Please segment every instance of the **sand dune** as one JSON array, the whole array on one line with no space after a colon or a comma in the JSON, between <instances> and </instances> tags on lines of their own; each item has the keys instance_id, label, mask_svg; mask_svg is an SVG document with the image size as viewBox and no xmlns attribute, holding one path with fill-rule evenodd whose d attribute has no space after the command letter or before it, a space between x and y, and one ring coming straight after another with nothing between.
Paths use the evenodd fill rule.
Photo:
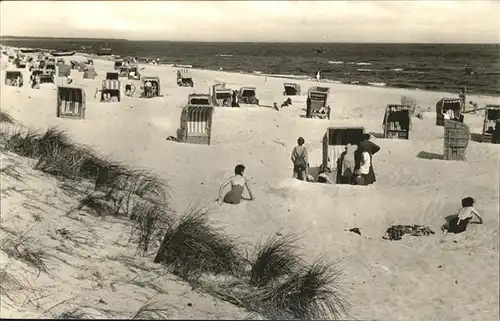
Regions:
<instances>
[{"instance_id":1,"label":"sand dune","mask_svg":"<svg viewBox=\"0 0 500 321\"><path fill-rule=\"evenodd\" d=\"M176 85L176 68L165 66L141 65L143 75L160 76L163 97L148 99L123 97L121 103L101 103L92 96L106 73L112 69L112 61L96 60L97 80L84 80L81 73L72 70L73 82L84 86L87 96L86 120L56 119L56 86L43 84L40 90L6 87L3 83L5 68L1 72L1 108L25 125L42 130L54 124L66 130L76 141L93 147L102 154L138 166L154 169L174 187L174 208L181 212L193 201L205 203L214 209L213 218L243 242L254 244L257 239L280 232L300 233L303 237L301 241L306 257L311 260L320 255L332 260L341 259L345 270L342 282L351 305L351 318L366 319L430 320L496 320L499 315L498 259L500 146L470 141L466 163L431 159L443 152L443 127L435 126L434 104L442 97L453 97L457 94L332 84L323 84L330 88L331 121L302 118L305 96L293 97L293 105L278 112L270 108L219 108L215 112L211 146L182 144L165 140L178 129L181 110L191 92L206 93L214 83L224 81L228 87L255 86L261 104L281 103L284 79L201 70L192 70L195 88L181 88ZM423 109L430 108L422 120L414 119L409 141L373 138L382 149L373 158L378 182L368 187L313 184L292 179L291 151L298 136L304 137L309 151L311 166L319 166L322 156L321 140L327 127L361 125L369 132L380 133L383 112L387 104L399 102L401 95L415 95ZM245 164L257 200L235 206L214 203L219 185L229 176L237 163ZM438 231L445 217L458 211L461 199L467 195L477 199L477 208L483 215L486 224L471 226L466 233L442 237ZM437 234L425 237L406 237L397 243L381 239L386 228L393 224L420 224L430 226ZM10 212L9 218L19 214L23 219L8 221L11 229L24 229L28 219L17 196L4 194L1 208ZM24 186L34 193L51 189L50 180L23 168L35 178ZM93 260L94 267L105 273L115 273L105 259L108 250L118 254L122 249L100 246L100 262ZM467 114L465 120L474 135L481 133L483 116ZM119 226L107 225L117 230L111 234L96 227L97 238L120 239ZM60 283L56 286L76 294L87 285L83 283ZM471 96L480 106L489 103L500 104L499 97ZM209 310L196 314L186 310L177 317L214 317ZM67 224L46 215L53 228ZM298 80L304 91L317 83ZM360 228L363 236L345 231L354 227ZM124 289L127 300L136 295ZM15 181L5 181L1 189ZM233 315L226 306L226 316Z\"/></svg>"}]
</instances>

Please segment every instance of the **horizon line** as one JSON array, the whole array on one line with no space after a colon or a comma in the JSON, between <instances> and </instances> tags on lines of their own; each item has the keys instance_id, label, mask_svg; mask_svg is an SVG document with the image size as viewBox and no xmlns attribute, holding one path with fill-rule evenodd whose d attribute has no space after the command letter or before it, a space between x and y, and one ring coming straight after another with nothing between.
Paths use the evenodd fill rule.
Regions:
<instances>
[{"instance_id":1,"label":"horizon line","mask_svg":"<svg viewBox=\"0 0 500 321\"><path fill-rule=\"evenodd\" d=\"M469 42L465 43L453 42L392 42L382 41L378 42L374 41L368 42L354 41L356 42L342 41L316 42L317 41L225 41L221 40L215 41L193 40L169 40L147 39L140 39L112 38L82 37L68 37L46 36L25 36L1 35L0 40L9 40L8 38L15 40L47 39L62 40L92 40L113 41L136 42L161 42L184 43L251 43L255 44L260 43L272 43L295 44L410 44L449 45L500 45L500 42L497 43L493 42Z\"/></svg>"}]
</instances>

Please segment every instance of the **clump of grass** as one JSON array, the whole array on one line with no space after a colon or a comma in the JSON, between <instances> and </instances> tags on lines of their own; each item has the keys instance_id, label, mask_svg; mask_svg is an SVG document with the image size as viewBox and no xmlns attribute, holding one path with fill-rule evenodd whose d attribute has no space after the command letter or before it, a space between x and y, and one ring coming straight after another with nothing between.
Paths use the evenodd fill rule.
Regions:
<instances>
[{"instance_id":1,"label":"clump of grass","mask_svg":"<svg viewBox=\"0 0 500 321\"><path fill-rule=\"evenodd\" d=\"M54 317L56 319L66 319L64 320L73 319L85 319L83 318L87 315L85 313L78 308L75 308L75 309L62 312L62 313Z\"/></svg>"},{"instance_id":2,"label":"clump of grass","mask_svg":"<svg viewBox=\"0 0 500 321\"><path fill-rule=\"evenodd\" d=\"M0 123L6 123L13 124L15 123L14 119L9 113L2 111L0 111Z\"/></svg>"},{"instance_id":3,"label":"clump of grass","mask_svg":"<svg viewBox=\"0 0 500 321\"><path fill-rule=\"evenodd\" d=\"M2 267L0 270L0 296L5 298L5 297L12 301L14 299L10 296L15 292L25 289L27 287L23 283L16 278L13 274L9 272L6 268Z\"/></svg>"},{"instance_id":4,"label":"clump of grass","mask_svg":"<svg viewBox=\"0 0 500 321\"><path fill-rule=\"evenodd\" d=\"M7 138L6 150L7 149L22 156L28 157L32 158L38 156L38 147L37 142L40 137L39 134L38 134L30 130L24 133L22 132L18 132Z\"/></svg>"},{"instance_id":5,"label":"clump of grass","mask_svg":"<svg viewBox=\"0 0 500 321\"><path fill-rule=\"evenodd\" d=\"M165 303L154 301L151 299L146 302L132 317L131 320L152 319L168 319L172 317L168 313L169 309L165 307Z\"/></svg>"},{"instance_id":6,"label":"clump of grass","mask_svg":"<svg viewBox=\"0 0 500 321\"><path fill-rule=\"evenodd\" d=\"M282 237L276 236L272 236L263 244L258 244L256 248L256 253L255 258L251 263L251 269L250 284L256 286L265 286L284 277L292 274L300 268L301 258L294 252L299 248L296 244L298 237L291 235L287 235Z\"/></svg>"},{"instance_id":7,"label":"clump of grass","mask_svg":"<svg viewBox=\"0 0 500 321\"><path fill-rule=\"evenodd\" d=\"M156 244L160 243L163 231L167 228L170 220L170 213L168 204L157 204L146 201L140 201L133 207L131 218L134 222L131 233L131 240L135 237L138 244L138 252L140 252L142 256L146 255L152 243Z\"/></svg>"},{"instance_id":8,"label":"clump of grass","mask_svg":"<svg viewBox=\"0 0 500 321\"><path fill-rule=\"evenodd\" d=\"M48 268L45 263L45 253L41 248L36 249L34 245L37 242L34 238L26 236L26 232L24 235L18 236L9 235L0 242L0 247L8 256L19 260L36 269L38 273L43 272L48 272Z\"/></svg>"},{"instance_id":9,"label":"clump of grass","mask_svg":"<svg viewBox=\"0 0 500 321\"><path fill-rule=\"evenodd\" d=\"M40 156L34 166L34 169L53 175L74 179L78 177L81 166L85 160L86 156L84 151L75 147L69 148L65 148L61 146L56 146L52 149L50 149L45 153Z\"/></svg>"},{"instance_id":10,"label":"clump of grass","mask_svg":"<svg viewBox=\"0 0 500 321\"><path fill-rule=\"evenodd\" d=\"M341 274L341 270L337 269L335 264L329 264L320 260L318 260L311 265L292 275L283 283L269 291L269 296L262 302L273 307L272 312L280 314L279 318L288 318L313 320L318 319L340 319L342 315L347 313L347 308L348 304L341 294L338 279Z\"/></svg>"},{"instance_id":11,"label":"clump of grass","mask_svg":"<svg viewBox=\"0 0 500 321\"><path fill-rule=\"evenodd\" d=\"M154 261L156 263L164 263L172 268L173 273L187 280L197 280L204 273L218 275L222 274L229 275L240 275L244 268L242 257L237 248L235 241L223 233L223 231L213 226L209 222L209 213L208 209L191 207L178 221L177 223L168 227L161 245Z\"/></svg>"}]
</instances>

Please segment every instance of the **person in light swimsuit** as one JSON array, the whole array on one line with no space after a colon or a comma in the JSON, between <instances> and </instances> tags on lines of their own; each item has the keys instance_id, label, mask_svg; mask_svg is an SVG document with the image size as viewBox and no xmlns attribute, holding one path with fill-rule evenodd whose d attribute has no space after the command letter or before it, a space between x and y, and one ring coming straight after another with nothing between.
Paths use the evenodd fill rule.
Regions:
<instances>
[{"instance_id":1,"label":"person in light swimsuit","mask_svg":"<svg viewBox=\"0 0 500 321\"><path fill-rule=\"evenodd\" d=\"M248 180L243 176L245 168L246 167L240 164L236 166L234 171L235 175L230 178L229 180L222 184L219 190L218 201L221 205L223 202L229 204L240 204L241 199L250 200L254 200L255 198L248 184ZM231 183L231 190L225 195L223 199L221 198L224 188ZM249 199L242 197L245 186L248 191L249 195Z\"/></svg>"}]
</instances>

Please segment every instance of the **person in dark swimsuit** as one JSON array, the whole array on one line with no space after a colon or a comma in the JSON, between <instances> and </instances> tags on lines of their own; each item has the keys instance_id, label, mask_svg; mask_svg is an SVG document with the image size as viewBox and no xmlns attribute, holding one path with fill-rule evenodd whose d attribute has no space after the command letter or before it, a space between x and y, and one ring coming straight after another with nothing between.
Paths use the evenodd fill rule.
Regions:
<instances>
[{"instance_id":1,"label":"person in dark swimsuit","mask_svg":"<svg viewBox=\"0 0 500 321\"><path fill-rule=\"evenodd\" d=\"M223 202L229 204L240 204L241 199L250 200L254 200L255 198L248 184L248 180L243 176L245 168L246 167L240 164L236 166L234 171L235 175L230 178L229 180L222 184L219 190L218 201L221 205ZM225 195L223 199L221 198L224 188L231 183L231 190ZM248 191L250 197L247 199L242 196L245 186Z\"/></svg>"}]
</instances>

